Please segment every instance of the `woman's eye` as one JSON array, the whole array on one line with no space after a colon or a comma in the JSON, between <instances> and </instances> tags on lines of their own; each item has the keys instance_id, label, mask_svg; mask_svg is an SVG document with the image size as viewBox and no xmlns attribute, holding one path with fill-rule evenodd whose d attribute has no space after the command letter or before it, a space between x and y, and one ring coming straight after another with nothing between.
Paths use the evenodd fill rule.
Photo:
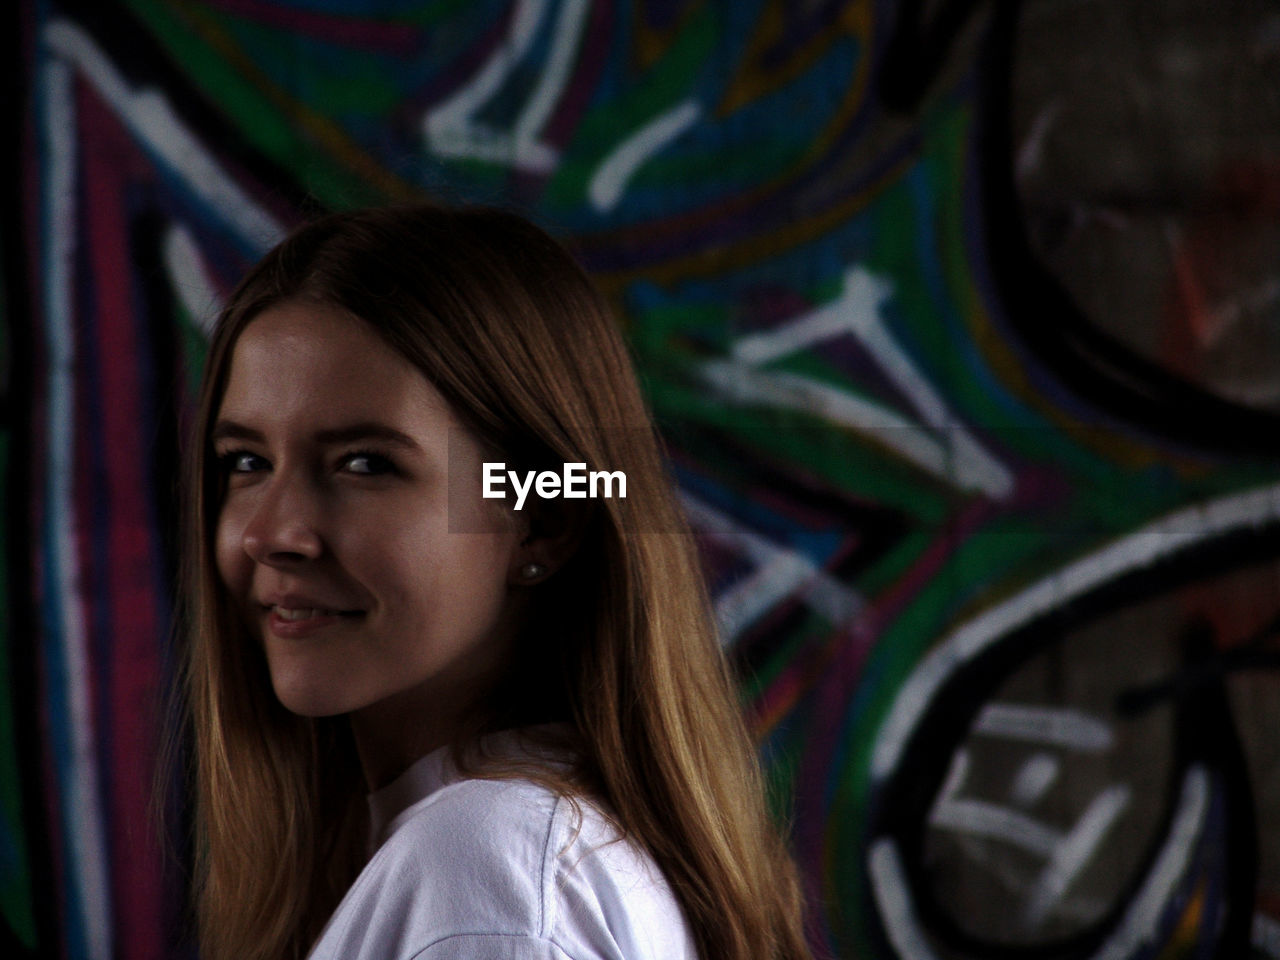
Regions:
<instances>
[{"instance_id":1,"label":"woman's eye","mask_svg":"<svg viewBox=\"0 0 1280 960\"><path fill-rule=\"evenodd\" d=\"M386 457L372 452L356 452L345 455L342 459L342 468L351 473L372 476L394 473L396 469L395 465Z\"/></svg>"},{"instance_id":2,"label":"woman's eye","mask_svg":"<svg viewBox=\"0 0 1280 960\"><path fill-rule=\"evenodd\" d=\"M223 473L228 474L241 474L254 472L266 468L266 463L265 459L255 454L245 451L230 451L220 455L218 459Z\"/></svg>"}]
</instances>

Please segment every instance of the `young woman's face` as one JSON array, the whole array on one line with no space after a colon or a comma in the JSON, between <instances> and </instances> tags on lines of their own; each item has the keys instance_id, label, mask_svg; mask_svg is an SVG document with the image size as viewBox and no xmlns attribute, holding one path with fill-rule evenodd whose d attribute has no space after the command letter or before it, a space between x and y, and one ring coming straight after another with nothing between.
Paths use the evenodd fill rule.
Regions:
<instances>
[{"instance_id":1,"label":"young woman's face","mask_svg":"<svg viewBox=\"0 0 1280 960\"><path fill-rule=\"evenodd\" d=\"M380 710L390 723L443 722L487 681L513 638L519 608L507 586L517 582L522 533L514 518L481 498L481 447L458 423L444 400L419 371L361 322L325 305L292 300L266 310L250 322L234 346L228 383L215 419L213 448L227 485L217 522L216 551L218 571L240 615L264 648L275 693L290 711L309 716Z\"/></svg>"}]
</instances>

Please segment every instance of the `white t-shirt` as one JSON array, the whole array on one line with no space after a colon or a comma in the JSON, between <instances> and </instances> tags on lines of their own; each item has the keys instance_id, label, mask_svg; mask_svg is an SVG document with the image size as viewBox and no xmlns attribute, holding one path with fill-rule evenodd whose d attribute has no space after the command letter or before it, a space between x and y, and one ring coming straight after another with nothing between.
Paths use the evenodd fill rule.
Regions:
<instances>
[{"instance_id":1,"label":"white t-shirt","mask_svg":"<svg viewBox=\"0 0 1280 960\"><path fill-rule=\"evenodd\" d=\"M619 835L592 804L579 800L580 819L569 801L528 780L460 779L442 748L419 760L393 783L369 796L375 853L343 899L308 957L314 960L698 960L680 905L654 861Z\"/></svg>"}]
</instances>

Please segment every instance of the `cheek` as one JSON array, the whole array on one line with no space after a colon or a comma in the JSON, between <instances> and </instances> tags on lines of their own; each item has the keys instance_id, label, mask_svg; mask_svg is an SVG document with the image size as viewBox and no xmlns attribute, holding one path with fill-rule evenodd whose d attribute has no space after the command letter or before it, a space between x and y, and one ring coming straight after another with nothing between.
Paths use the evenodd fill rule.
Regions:
<instances>
[{"instance_id":1,"label":"cheek","mask_svg":"<svg viewBox=\"0 0 1280 960\"><path fill-rule=\"evenodd\" d=\"M403 549L397 551L396 562L388 566L389 557L382 556L365 564L362 569L367 575L373 575L376 567L394 581L428 620L452 619L469 623L487 618L501 606L506 594L507 573L510 560L510 547L505 538L489 534L440 533L437 537L404 544Z\"/></svg>"},{"instance_id":2,"label":"cheek","mask_svg":"<svg viewBox=\"0 0 1280 960\"><path fill-rule=\"evenodd\" d=\"M217 570L224 584L233 587L244 577L248 568L248 557L243 548L242 541L242 525L237 523L234 516L224 510L219 515L214 534L214 547Z\"/></svg>"},{"instance_id":3,"label":"cheek","mask_svg":"<svg viewBox=\"0 0 1280 960\"><path fill-rule=\"evenodd\" d=\"M456 534L452 562L454 572L453 581L456 589L480 608L491 607L501 603L507 592L508 573L516 543L509 534Z\"/></svg>"}]
</instances>

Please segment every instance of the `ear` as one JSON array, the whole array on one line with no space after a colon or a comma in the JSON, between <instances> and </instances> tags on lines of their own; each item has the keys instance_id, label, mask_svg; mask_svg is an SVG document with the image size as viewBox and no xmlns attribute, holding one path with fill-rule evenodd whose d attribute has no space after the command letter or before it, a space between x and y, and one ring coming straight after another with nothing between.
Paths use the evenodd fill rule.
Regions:
<instances>
[{"instance_id":1,"label":"ear","mask_svg":"<svg viewBox=\"0 0 1280 960\"><path fill-rule=\"evenodd\" d=\"M563 499L540 499L528 518L524 537L512 556L512 562L508 574L508 583L517 586L532 586L549 578L575 554L581 541L593 508L588 504L568 503Z\"/></svg>"}]
</instances>

